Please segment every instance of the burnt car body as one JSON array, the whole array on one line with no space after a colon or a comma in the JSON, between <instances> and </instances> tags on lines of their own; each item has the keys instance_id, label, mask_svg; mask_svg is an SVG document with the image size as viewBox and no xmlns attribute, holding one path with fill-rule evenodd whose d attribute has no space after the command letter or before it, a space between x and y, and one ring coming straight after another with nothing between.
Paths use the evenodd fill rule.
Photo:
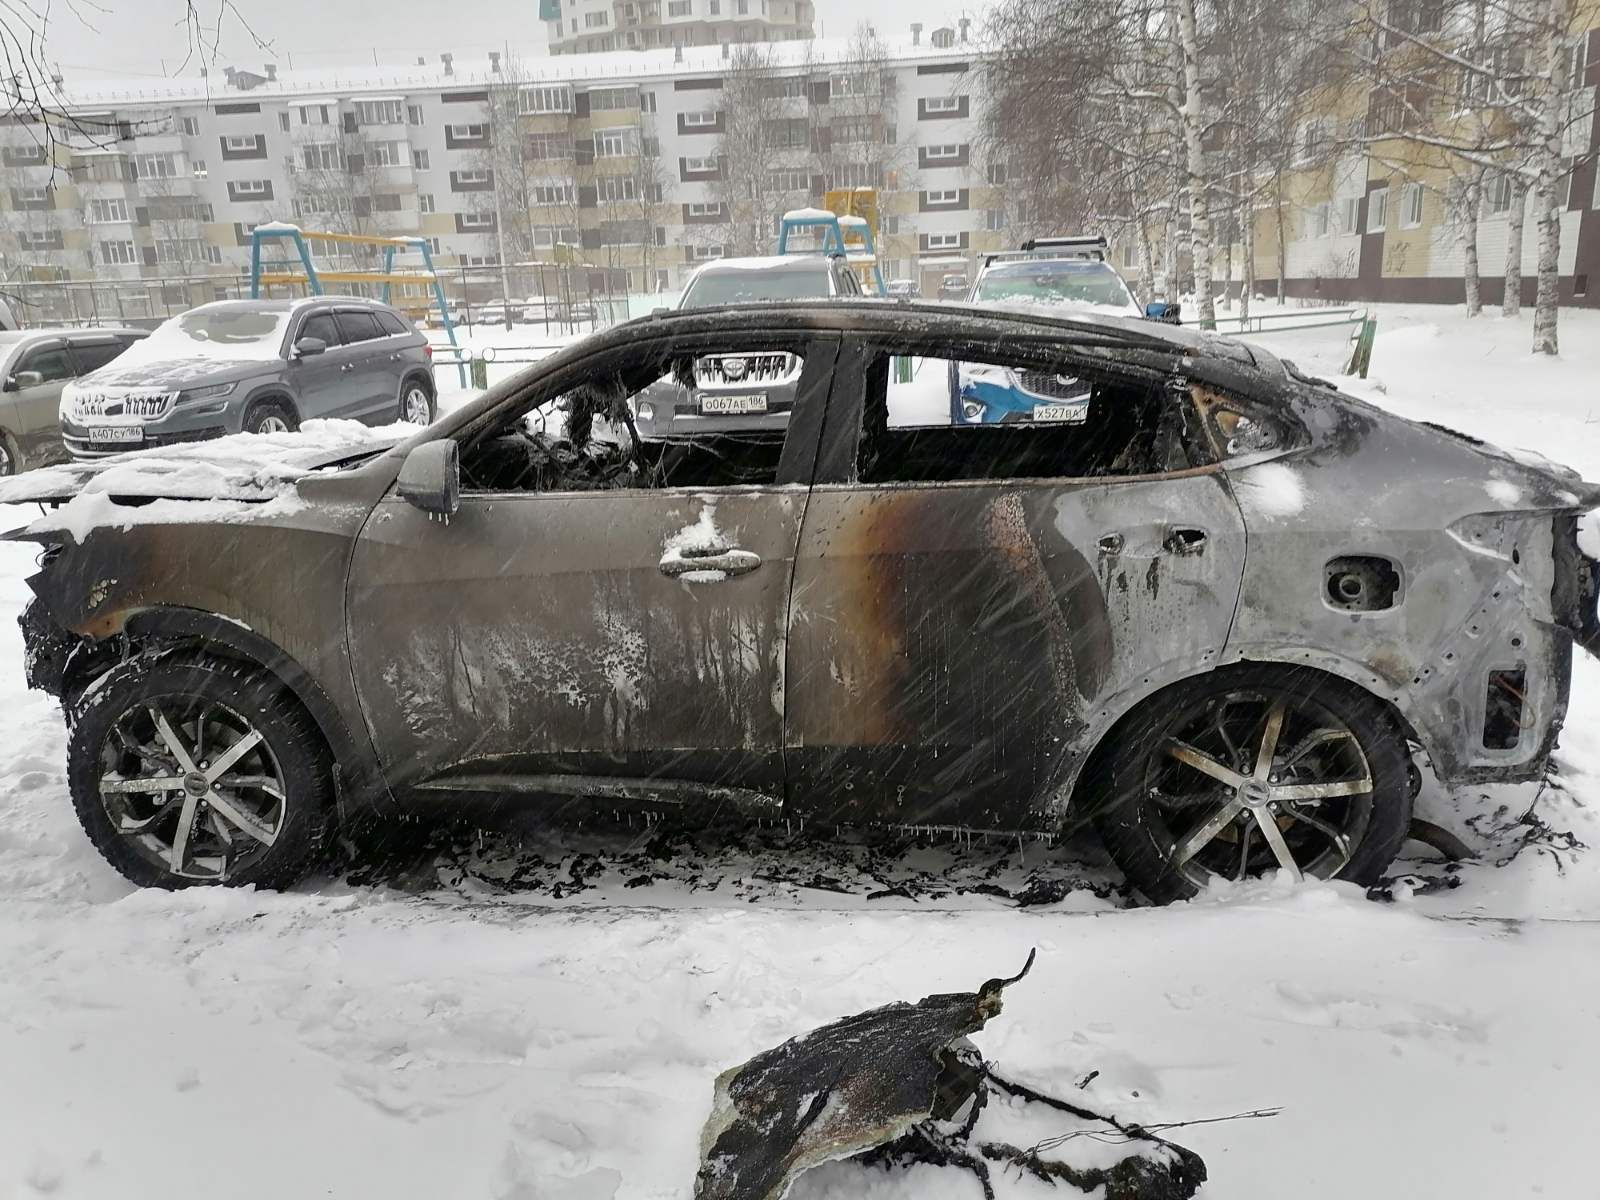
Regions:
<instances>
[{"instance_id":1,"label":"burnt car body","mask_svg":"<svg viewBox=\"0 0 1600 1200\"><path fill-rule=\"evenodd\" d=\"M1594 641L1593 565L1577 549L1576 516L1600 503L1600 488L1337 394L1254 346L1134 320L1061 320L933 305L822 303L660 314L601 332L506 381L388 452L328 451L323 469L236 472L232 511L207 522L139 516L149 495L177 495L170 469L143 486L127 469L1 495L60 503L86 485L124 528L94 527L78 542L70 508L12 534L47 545L25 622L32 682L63 697L73 725L73 801L101 852L140 883L280 882L312 855L330 812L385 820L471 798L554 808L581 801L935 827L1053 830L1092 817L1140 889L1160 900L1265 869L1375 879L1405 836L1413 751L1447 784L1538 776L1564 716L1574 636ZM778 353L802 363L786 428L643 440L631 433L627 400L699 356ZM893 360L921 357L938 408L948 361L981 361L1094 381L1084 424L921 426L890 421ZM211 775L245 756L251 781L230 792ZM559 437L538 431L557 408L570 414Z\"/></svg>"}]
</instances>

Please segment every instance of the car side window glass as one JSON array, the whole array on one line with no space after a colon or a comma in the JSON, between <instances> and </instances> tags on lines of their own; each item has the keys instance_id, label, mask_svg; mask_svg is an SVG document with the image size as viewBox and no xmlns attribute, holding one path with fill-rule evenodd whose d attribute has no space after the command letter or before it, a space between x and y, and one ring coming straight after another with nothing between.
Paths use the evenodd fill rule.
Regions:
<instances>
[{"instance_id":1,"label":"car side window glass","mask_svg":"<svg viewBox=\"0 0 1600 1200\"><path fill-rule=\"evenodd\" d=\"M336 318L346 343L353 343L370 340L385 336L373 313L363 312L339 311Z\"/></svg>"},{"instance_id":2,"label":"car side window glass","mask_svg":"<svg viewBox=\"0 0 1600 1200\"><path fill-rule=\"evenodd\" d=\"M406 325L396 314L385 311L379 311L374 314L380 325L383 335L388 336L402 335L410 332Z\"/></svg>"},{"instance_id":3,"label":"car side window glass","mask_svg":"<svg viewBox=\"0 0 1600 1200\"><path fill-rule=\"evenodd\" d=\"M124 351L126 347L120 342L88 344L79 343L74 345L74 353L77 363L77 374L82 375L90 373L109 363Z\"/></svg>"},{"instance_id":4,"label":"car side window glass","mask_svg":"<svg viewBox=\"0 0 1600 1200\"><path fill-rule=\"evenodd\" d=\"M540 402L462 449L461 484L466 492L577 491L771 485L776 482L788 424L804 362L799 354L776 348L733 352L667 355L588 380Z\"/></svg>"},{"instance_id":5,"label":"car side window glass","mask_svg":"<svg viewBox=\"0 0 1600 1200\"><path fill-rule=\"evenodd\" d=\"M313 337L324 341L328 347L338 346L342 341L338 327L335 323L331 313L315 313L305 319L298 334L298 338Z\"/></svg>"},{"instance_id":6,"label":"car side window glass","mask_svg":"<svg viewBox=\"0 0 1600 1200\"><path fill-rule=\"evenodd\" d=\"M1189 397L1152 373L1038 359L976 360L913 353L882 353L867 371L862 435L858 449L857 476L866 483L940 482L957 480L1120 477L1156 475L1207 465L1214 459L1199 432Z\"/></svg>"},{"instance_id":7,"label":"car side window glass","mask_svg":"<svg viewBox=\"0 0 1600 1200\"><path fill-rule=\"evenodd\" d=\"M73 361L67 348L63 346L37 349L23 355L13 373L36 372L42 376L42 382L48 383L72 378L75 374Z\"/></svg>"}]
</instances>

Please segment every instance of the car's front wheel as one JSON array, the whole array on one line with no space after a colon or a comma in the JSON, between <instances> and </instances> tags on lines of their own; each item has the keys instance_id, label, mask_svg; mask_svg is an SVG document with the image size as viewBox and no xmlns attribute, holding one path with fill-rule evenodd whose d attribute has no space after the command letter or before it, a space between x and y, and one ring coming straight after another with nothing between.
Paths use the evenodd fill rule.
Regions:
<instances>
[{"instance_id":1,"label":"car's front wheel","mask_svg":"<svg viewBox=\"0 0 1600 1200\"><path fill-rule=\"evenodd\" d=\"M254 434L271 434L292 432L298 429L298 421L293 413L286 405L276 401L267 401L256 404L246 416L242 425L242 432Z\"/></svg>"},{"instance_id":2,"label":"car's front wheel","mask_svg":"<svg viewBox=\"0 0 1600 1200\"><path fill-rule=\"evenodd\" d=\"M92 842L113 867L137 885L174 888L204 883L285 887L300 877L322 849L332 809L332 786L325 745L306 711L270 675L244 665L202 655L141 655L118 666L89 690L76 711L69 747L69 785L79 819Z\"/></svg>"},{"instance_id":3,"label":"car's front wheel","mask_svg":"<svg viewBox=\"0 0 1600 1200\"><path fill-rule=\"evenodd\" d=\"M1315 672L1273 667L1250 667L1223 672L1158 693L1119 731L1098 784L1100 811L1095 820L1109 852L1137 889L1157 904L1193 896L1214 879L1241 880L1279 869L1293 876L1375 883L1401 846L1410 822L1409 758L1405 740L1377 701L1349 685Z\"/></svg>"},{"instance_id":4,"label":"car's front wheel","mask_svg":"<svg viewBox=\"0 0 1600 1200\"><path fill-rule=\"evenodd\" d=\"M4 430L0 430L0 478L11 476L21 471L22 467L22 457L11 438Z\"/></svg>"},{"instance_id":5,"label":"car's front wheel","mask_svg":"<svg viewBox=\"0 0 1600 1200\"><path fill-rule=\"evenodd\" d=\"M431 390L420 379L406 379L402 386L399 409L399 420L420 425L431 424L435 416L435 403Z\"/></svg>"}]
</instances>

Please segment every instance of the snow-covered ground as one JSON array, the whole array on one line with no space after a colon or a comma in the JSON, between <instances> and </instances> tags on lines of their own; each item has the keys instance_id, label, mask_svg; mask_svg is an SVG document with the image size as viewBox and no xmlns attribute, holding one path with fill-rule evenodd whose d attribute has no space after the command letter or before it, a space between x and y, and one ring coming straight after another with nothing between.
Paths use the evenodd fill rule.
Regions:
<instances>
[{"instance_id":1,"label":"snow-covered ground","mask_svg":"<svg viewBox=\"0 0 1600 1200\"><path fill-rule=\"evenodd\" d=\"M0 547L0 1196L514 1198L687 1197L715 1074L761 1049L851 1011L1013 973L1033 946L1040 961L976 1041L1008 1073L1061 1093L1096 1071L1083 1097L1140 1122L1184 1121L1281 1106L1275 1118L1197 1126L1170 1134L1204 1155L1212 1177L1202 1195L1227 1199L1593 1197L1594 1074L1600 1040L1600 825L1600 664L1579 660L1571 715L1550 785L1423 793L1420 812L1462 833L1484 858L1448 872L1419 849L1391 903L1374 903L1349 886L1266 881L1161 911L1130 908L1094 847L987 841L812 841L789 829L677 838L656 827L447 837L401 861L313 879L292 894L133 892L104 866L79 832L65 793L63 725L48 698L23 690L16 616L26 598L32 547ZM1452 309L1384 308L1369 381L1352 387L1382 405L1600 472L1600 313L1565 313L1561 362L1528 356L1529 321L1464 320ZM808 1175L794 1193L807 1199L976 1197L970 1176L927 1168L891 1175L841 1164ZM1343 346L1307 331L1262 340L1316 372L1335 372ZM1043 1195L1048 1188L996 1174L1002 1195ZM0 510L6 528L30 514Z\"/></svg>"}]
</instances>

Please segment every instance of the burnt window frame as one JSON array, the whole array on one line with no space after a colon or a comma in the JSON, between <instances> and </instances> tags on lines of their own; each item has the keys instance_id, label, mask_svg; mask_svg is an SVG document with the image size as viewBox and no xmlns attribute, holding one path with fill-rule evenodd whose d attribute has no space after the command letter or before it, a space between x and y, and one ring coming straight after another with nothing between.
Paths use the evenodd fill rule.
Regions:
<instances>
[{"instance_id":1,"label":"burnt window frame","mask_svg":"<svg viewBox=\"0 0 1600 1200\"><path fill-rule=\"evenodd\" d=\"M842 336L835 332L776 325L659 335L581 355L559 355L512 394L495 398L493 388L481 401L463 410L464 422L445 435L457 443L459 457L463 462L478 444L505 431L538 408L607 373L628 371L630 366L646 371L652 357L658 361L659 377L666 375L674 357L781 350L800 355L803 363L774 481L756 484L702 484L598 490L502 491L461 488L461 497L567 497L629 493L675 493L694 494L791 489L812 486L823 429L833 390ZM693 437L715 438L728 435L710 431Z\"/></svg>"},{"instance_id":2,"label":"burnt window frame","mask_svg":"<svg viewBox=\"0 0 1600 1200\"><path fill-rule=\"evenodd\" d=\"M1027 330L1007 331L1003 338L978 334L965 337L948 333L870 330L847 334L839 353L813 484L878 489L1085 484L1112 486L1220 473L1227 466L1217 456L1181 364L1182 351L1111 345L1089 334L1051 336ZM1174 470L1120 475L1005 475L966 480L863 481L860 474L863 447L869 436L867 421L871 390L878 375L877 362L905 353L951 361L999 361L997 365L1015 365L1019 360L1042 369L1069 369L1098 377L1124 376L1129 383L1159 387L1170 395L1179 391L1188 410L1186 439L1194 451L1210 451L1211 461ZM930 429L961 428L980 438L986 430L1018 428L1011 426L975 425L925 427ZM883 430L887 432L887 384L885 380Z\"/></svg>"}]
</instances>

